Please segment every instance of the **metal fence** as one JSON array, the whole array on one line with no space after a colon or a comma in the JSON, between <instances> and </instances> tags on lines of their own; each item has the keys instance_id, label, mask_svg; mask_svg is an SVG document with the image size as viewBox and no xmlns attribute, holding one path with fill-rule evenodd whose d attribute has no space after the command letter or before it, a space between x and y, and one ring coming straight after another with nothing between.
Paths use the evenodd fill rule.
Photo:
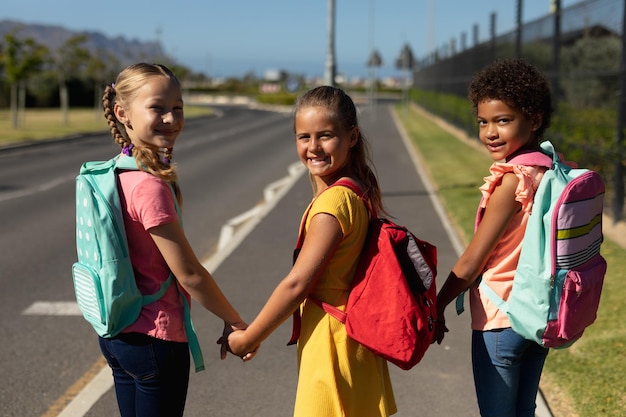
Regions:
<instances>
[{"instance_id":1,"label":"metal fence","mask_svg":"<svg viewBox=\"0 0 626 417\"><path fill-rule=\"evenodd\" d=\"M567 136L572 146L572 137L576 137L573 144L588 161L581 161L600 171L607 183L614 220L621 220L624 204L624 177L622 144L626 120L626 93L624 45L625 0L586 0L562 9L558 0L553 2L556 6L554 12L535 20L523 23L519 17L515 29L505 34L496 34L497 14L492 13L486 39L479 39L480 28L475 24L472 33L472 45L467 47L467 34L461 33L459 42L454 40L422 57L417 57L413 72L413 89L466 98L468 84L477 71L499 58L523 57L540 69L550 78L557 113L578 115L567 119L568 126L559 126L560 131L552 130L553 136ZM456 114L440 114L475 136L476 125L467 122L468 118L460 117ZM523 0L517 0L517 6L520 11ZM430 109L440 113L448 109Z\"/></svg>"},{"instance_id":2,"label":"metal fence","mask_svg":"<svg viewBox=\"0 0 626 417\"><path fill-rule=\"evenodd\" d=\"M473 26L473 46L466 48L467 33L461 33L459 42L452 40L447 44L417 60L413 78L414 87L461 95L465 95L467 86L474 73L495 59L520 56L526 58L552 77L568 77L567 73L560 68L555 68L554 56L583 37L621 39L623 28L623 18L624 0L587 0L537 19L520 25L516 29L504 34L496 35L497 15L492 13L488 39L480 41L478 25ZM608 76L607 70L599 74L589 74L589 76ZM615 67L612 75L617 78L619 68Z\"/></svg>"}]
</instances>

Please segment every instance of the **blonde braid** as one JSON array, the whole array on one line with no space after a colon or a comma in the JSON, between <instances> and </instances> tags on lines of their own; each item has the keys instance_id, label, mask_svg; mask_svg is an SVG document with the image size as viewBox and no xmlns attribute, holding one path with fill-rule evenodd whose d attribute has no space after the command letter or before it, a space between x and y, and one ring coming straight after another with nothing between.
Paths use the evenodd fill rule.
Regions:
<instances>
[{"instance_id":1,"label":"blonde braid","mask_svg":"<svg viewBox=\"0 0 626 417\"><path fill-rule=\"evenodd\" d=\"M110 129L111 134L116 143L122 148L131 144L131 142L127 135L124 127L120 124L115 115L114 111L115 97L116 93L114 87L108 84L105 88L102 100L104 112L104 116Z\"/></svg>"}]
</instances>

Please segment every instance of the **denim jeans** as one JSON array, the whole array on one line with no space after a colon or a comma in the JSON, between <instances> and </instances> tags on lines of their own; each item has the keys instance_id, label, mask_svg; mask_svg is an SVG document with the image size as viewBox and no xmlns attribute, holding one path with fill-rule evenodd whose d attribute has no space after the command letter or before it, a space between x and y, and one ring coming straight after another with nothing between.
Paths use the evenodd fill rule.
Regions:
<instances>
[{"instance_id":1,"label":"denim jeans","mask_svg":"<svg viewBox=\"0 0 626 417\"><path fill-rule=\"evenodd\" d=\"M183 415L189 382L190 362L189 348L187 343L169 342L138 333L127 333L114 338L100 338L100 348L109 365L112 369L118 406L122 417L174 417Z\"/></svg>"},{"instance_id":2,"label":"denim jeans","mask_svg":"<svg viewBox=\"0 0 626 417\"><path fill-rule=\"evenodd\" d=\"M509 328L486 331L472 331L472 360L475 386L481 417L534 417L535 413L537 392L544 363L549 350L532 341L525 339Z\"/></svg>"}]
</instances>

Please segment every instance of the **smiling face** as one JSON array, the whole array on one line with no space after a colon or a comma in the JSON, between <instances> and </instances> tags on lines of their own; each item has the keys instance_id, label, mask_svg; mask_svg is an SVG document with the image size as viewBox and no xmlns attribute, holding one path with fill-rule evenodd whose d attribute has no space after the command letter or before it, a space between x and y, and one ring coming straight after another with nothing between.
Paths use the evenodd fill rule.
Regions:
<instances>
[{"instance_id":1,"label":"smiling face","mask_svg":"<svg viewBox=\"0 0 626 417\"><path fill-rule=\"evenodd\" d=\"M350 129L343 128L329 117L327 111L322 107L314 106L301 108L295 115L295 129L297 152L300 159L318 184L318 190L322 190L339 178L350 174L350 150L357 142L359 132L357 126Z\"/></svg>"},{"instance_id":2,"label":"smiling face","mask_svg":"<svg viewBox=\"0 0 626 417\"><path fill-rule=\"evenodd\" d=\"M488 100L478 103L477 110L477 117L479 128L479 136L482 143L490 153L491 158L495 161L504 160L520 149L525 148L534 148L537 144L537 130L541 124L541 117L536 117L537 120L531 120L521 112L509 106L504 102L500 100Z\"/></svg>"},{"instance_id":3,"label":"smiling face","mask_svg":"<svg viewBox=\"0 0 626 417\"><path fill-rule=\"evenodd\" d=\"M126 126L127 135L135 145L142 145L157 148L173 148L174 144L184 125L183 103L181 89L175 81L165 76L152 76L137 90L135 95L126 103L116 103L114 109L117 119Z\"/></svg>"}]
</instances>

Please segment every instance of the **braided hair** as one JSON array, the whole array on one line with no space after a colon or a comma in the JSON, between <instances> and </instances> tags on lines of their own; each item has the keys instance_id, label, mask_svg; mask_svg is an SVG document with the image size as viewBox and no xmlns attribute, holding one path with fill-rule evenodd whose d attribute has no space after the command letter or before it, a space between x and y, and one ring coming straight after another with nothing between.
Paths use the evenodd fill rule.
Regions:
<instances>
[{"instance_id":1,"label":"braided hair","mask_svg":"<svg viewBox=\"0 0 626 417\"><path fill-rule=\"evenodd\" d=\"M117 119L114 109L116 103L131 103L137 94L137 90L145 84L146 80L152 77L165 77L180 85L179 81L169 68L161 64L137 63L127 67L120 72L114 84L106 86L104 92L102 100L104 112L104 116L107 121L112 137L125 154L135 157L139 169L154 175L169 183L174 187L179 203L182 203L179 189L177 183L177 175L175 166L170 163L172 156L173 148L161 149L143 144L133 144L126 130L126 126Z\"/></svg>"}]
</instances>

